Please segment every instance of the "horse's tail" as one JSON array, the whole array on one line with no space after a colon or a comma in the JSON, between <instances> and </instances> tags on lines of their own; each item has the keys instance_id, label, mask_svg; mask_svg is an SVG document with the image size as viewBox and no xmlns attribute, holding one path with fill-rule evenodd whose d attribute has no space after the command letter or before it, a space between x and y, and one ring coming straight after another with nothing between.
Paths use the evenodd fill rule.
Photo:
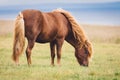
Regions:
<instances>
[{"instance_id":1,"label":"horse's tail","mask_svg":"<svg viewBox=\"0 0 120 80\"><path fill-rule=\"evenodd\" d=\"M25 32L24 27L25 29L24 25L23 14L20 12L15 21L15 27L14 32L14 36L13 49L13 53L12 57L15 62L18 63L19 58L20 54L22 54L24 49L25 43Z\"/></svg>"}]
</instances>

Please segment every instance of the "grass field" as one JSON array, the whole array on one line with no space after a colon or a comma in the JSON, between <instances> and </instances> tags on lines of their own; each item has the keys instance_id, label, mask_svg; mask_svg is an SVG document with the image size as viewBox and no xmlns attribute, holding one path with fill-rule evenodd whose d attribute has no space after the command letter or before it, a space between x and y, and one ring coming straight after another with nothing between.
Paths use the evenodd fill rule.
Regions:
<instances>
[{"instance_id":1,"label":"grass field","mask_svg":"<svg viewBox=\"0 0 120 80\"><path fill-rule=\"evenodd\" d=\"M79 66L74 56L74 50L70 45L65 42L65 43L62 50L62 64L61 66L57 66L57 65L53 67L50 64L49 44L36 44L32 52L32 65L29 67L28 67L25 54L22 54L21 58L20 56L20 66L15 66L11 59L12 49L12 37L10 33L9 35L5 35L0 37L0 80L119 80L120 78L120 44L112 43L96 43L98 42L93 43L94 49L94 53L93 58L91 63L90 61L90 65L88 68Z\"/></svg>"},{"instance_id":2,"label":"grass field","mask_svg":"<svg viewBox=\"0 0 120 80\"><path fill-rule=\"evenodd\" d=\"M20 66L15 66L11 58L12 52L13 37L11 31L10 33L1 34L0 37L0 80L120 80L120 37L117 35L120 35L117 31L119 29L116 29L116 31L112 30L110 31L112 31L111 35L107 37L105 33L105 36L104 33L108 31L107 30L103 33L103 37L101 34L93 32L96 32L94 31L90 32L90 28L85 28L86 31L88 35L91 39L93 44L94 52L92 60L90 63L89 67L83 67L79 65L74 55L74 51L73 47L66 42L64 44L62 50L62 55L61 66L58 66L57 63L54 67L50 65L50 53L49 44L38 44L36 43L34 49L33 47L32 56L32 65L29 67L27 64L25 53L21 55L20 60ZM94 34L94 36L94 37L90 35ZM99 30L98 32L101 30L99 28ZM96 34L98 34L98 36L95 35ZM114 39L111 38L115 37L114 38Z\"/></svg>"}]
</instances>

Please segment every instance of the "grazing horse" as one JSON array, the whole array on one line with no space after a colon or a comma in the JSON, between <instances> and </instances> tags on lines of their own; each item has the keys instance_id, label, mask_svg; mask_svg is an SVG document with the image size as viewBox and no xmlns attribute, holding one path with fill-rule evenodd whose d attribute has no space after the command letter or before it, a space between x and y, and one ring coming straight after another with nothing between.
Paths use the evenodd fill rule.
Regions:
<instances>
[{"instance_id":1,"label":"grazing horse","mask_svg":"<svg viewBox=\"0 0 120 80\"><path fill-rule=\"evenodd\" d=\"M60 64L61 54L61 50L64 40L65 40L72 45L75 49L75 57L76 57L79 64L83 66L88 66L89 64L89 60L92 54L92 46L88 39L86 37L83 30L70 13L62 9L58 9L51 12L42 12L38 10L25 10L19 13L20 14L16 17L15 24L14 38L13 51L13 59L17 65L19 62L19 57L21 53L23 53L24 48L25 44L25 37L27 38L28 42L28 44L26 50L26 54L28 65L32 64L31 63L31 51L34 46L35 42L40 43L45 43L50 42L51 56L51 64L54 65L54 63L55 53L58 55L57 56L57 63ZM56 48L56 52L55 51L55 47Z\"/></svg>"}]
</instances>

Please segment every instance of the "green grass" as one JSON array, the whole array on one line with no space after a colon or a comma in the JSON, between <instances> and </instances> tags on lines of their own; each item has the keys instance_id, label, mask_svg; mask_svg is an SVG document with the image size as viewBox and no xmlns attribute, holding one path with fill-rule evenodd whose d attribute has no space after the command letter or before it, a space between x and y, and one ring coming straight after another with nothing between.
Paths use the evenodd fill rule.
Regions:
<instances>
[{"instance_id":1,"label":"green grass","mask_svg":"<svg viewBox=\"0 0 120 80\"><path fill-rule=\"evenodd\" d=\"M85 67L79 66L79 65L74 55L74 48L67 43L65 42L63 47L62 50L62 55L61 66L59 66L56 64L56 60L55 58L55 63L56 65L54 67L50 65L50 53L49 44L35 44L35 47L33 48L32 55L32 65L29 67L27 64L26 58L25 54L22 54L20 58L20 66L16 66L11 59L12 51L13 38L11 34L7 35L4 35L0 36L0 80L120 80L120 44L113 43L107 42L108 43L102 42L93 42L94 53L93 56L92 60L89 67ZM116 41L119 42L119 40Z\"/></svg>"}]
</instances>

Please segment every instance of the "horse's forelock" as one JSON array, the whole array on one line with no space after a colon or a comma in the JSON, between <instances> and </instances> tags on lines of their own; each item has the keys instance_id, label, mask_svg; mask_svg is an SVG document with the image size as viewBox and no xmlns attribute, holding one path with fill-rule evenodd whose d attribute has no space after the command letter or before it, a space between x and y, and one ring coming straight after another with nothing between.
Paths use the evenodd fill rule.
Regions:
<instances>
[{"instance_id":1,"label":"horse's forelock","mask_svg":"<svg viewBox=\"0 0 120 80\"><path fill-rule=\"evenodd\" d=\"M89 53L89 58L93 57L92 56L93 51L92 46L92 45L87 39L85 42L85 46L87 49Z\"/></svg>"}]
</instances>

